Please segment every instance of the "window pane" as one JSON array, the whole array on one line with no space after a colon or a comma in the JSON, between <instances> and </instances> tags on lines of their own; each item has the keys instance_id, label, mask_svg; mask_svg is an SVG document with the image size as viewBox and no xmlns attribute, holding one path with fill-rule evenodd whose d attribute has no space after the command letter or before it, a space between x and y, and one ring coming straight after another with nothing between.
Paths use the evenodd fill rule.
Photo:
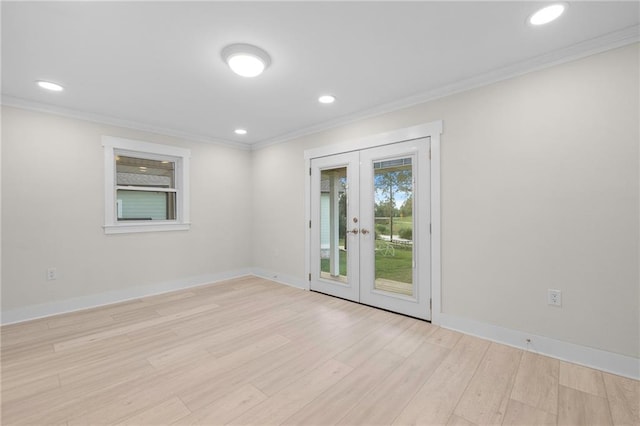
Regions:
<instances>
[{"instance_id":1,"label":"window pane","mask_svg":"<svg viewBox=\"0 0 640 426\"><path fill-rule=\"evenodd\" d=\"M117 190L117 213L118 221L135 220L176 220L176 197L174 192L139 191L131 190Z\"/></svg>"},{"instance_id":2,"label":"window pane","mask_svg":"<svg viewBox=\"0 0 640 426\"><path fill-rule=\"evenodd\" d=\"M414 295L413 270L413 173L411 157L401 159L387 160L374 163L374 213L376 225L375 229L375 289L410 296Z\"/></svg>"},{"instance_id":3,"label":"window pane","mask_svg":"<svg viewBox=\"0 0 640 426\"><path fill-rule=\"evenodd\" d=\"M320 206L320 256L320 277L346 283L348 282L347 273L347 243L346 224L347 194L346 190L347 180L347 167L339 168L321 171Z\"/></svg>"},{"instance_id":4,"label":"window pane","mask_svg":"<svg viewBox=\"0 0 640 426\"><path fill-rule=\"evenodd\" d=\"M168 188L175 188L175 161L163 161L146 159L117 155L116 161L117 185L124 186L138 186Z\"/></svg>"}]
</instances>

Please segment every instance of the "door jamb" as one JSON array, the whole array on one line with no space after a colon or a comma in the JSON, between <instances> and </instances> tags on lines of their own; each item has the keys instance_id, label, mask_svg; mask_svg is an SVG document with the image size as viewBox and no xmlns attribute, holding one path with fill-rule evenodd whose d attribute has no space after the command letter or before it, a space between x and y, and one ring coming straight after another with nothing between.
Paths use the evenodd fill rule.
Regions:
<instances>
[{"instance_id":1,"label":"door jamb","mask_svg":"<svg viewBox=\"0 0 640 426\"><path fill-rule=\"evenodd\" d=\"M311 249L310 245L311 195L311 177L309 172L311 168L311 159L336 154L376 147L416 139L430 137L430 179L431 239L431 322L436 325L440 324L441 304L441 225L440 202L440 136L443 130L443 122L440 120L432 122L399 129L337 144L306 150L304 152L306 178L305 183L305 273L310 277L310 261ZM306 289L310 290L310 283L306 280Z\"/></svg>"}]
</instances>

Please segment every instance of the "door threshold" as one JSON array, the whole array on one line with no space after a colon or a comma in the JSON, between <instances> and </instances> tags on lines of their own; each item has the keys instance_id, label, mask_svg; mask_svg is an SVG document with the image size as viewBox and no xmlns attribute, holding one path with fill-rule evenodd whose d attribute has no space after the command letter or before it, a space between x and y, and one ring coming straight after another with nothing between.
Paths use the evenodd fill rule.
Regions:
<instances>
[{"instance_id":1,"label":"door threshold","mask_svg":"<svg viewBox=\"0 0 640 426\"><path fill-rule=\"evenodd\" d=\"M339 299L344 300L351 303L358 304L364 306L371 307L371 308L387 312L414 319L426 322L431 324L433 321L429 320L409 315L402 313L397 312L387 309L359 302L336 296L316 290L311 289L308 291L320 294L330 297Z\"/></svg>"}]
</instances>

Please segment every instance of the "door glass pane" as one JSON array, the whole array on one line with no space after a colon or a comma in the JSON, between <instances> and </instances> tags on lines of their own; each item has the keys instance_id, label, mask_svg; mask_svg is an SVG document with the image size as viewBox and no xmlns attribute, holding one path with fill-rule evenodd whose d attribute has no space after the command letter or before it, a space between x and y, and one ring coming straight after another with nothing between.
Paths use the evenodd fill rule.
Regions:
<instances>
[{"instance_id":1,"label":"door glass pane","mask_svg":"<svg viewBox=\"0 0 640 426\"><path fill-rule=\"evenodd\" d=\"M347 283L347 240L346 228L347 194L346 190L347 184L347 167L321 170L320 195L320 273L321 278Z\"/></svg>"},{"instance_id":2,"label":"door glass pane","mask_svg":"<svg viewBox=\"0 0 640 426\"><path fill-rule=\"evenodd\" d=\"M374 162L374 186L375 246L375 289L410 296L414 296L413 283L413 183L412 157Z\"/></svg>"}]
</instances>

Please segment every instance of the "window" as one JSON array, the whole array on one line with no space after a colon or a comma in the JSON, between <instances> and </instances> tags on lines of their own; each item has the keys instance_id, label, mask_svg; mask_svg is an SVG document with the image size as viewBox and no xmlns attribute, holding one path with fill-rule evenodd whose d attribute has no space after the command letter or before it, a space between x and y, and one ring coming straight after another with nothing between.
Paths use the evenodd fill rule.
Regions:
<instances>
[{"instance_id":1,"label":"window","mask_svg":"<svg viewBox=\"0 0 640 426\"><path fill-rule=\"evenodd\" d=\"M182 230L189 230L189 190L188 183L190 150L108 136L102 136L105 153L105 233L119 233Z\"/></svg>"}]
</instances>

